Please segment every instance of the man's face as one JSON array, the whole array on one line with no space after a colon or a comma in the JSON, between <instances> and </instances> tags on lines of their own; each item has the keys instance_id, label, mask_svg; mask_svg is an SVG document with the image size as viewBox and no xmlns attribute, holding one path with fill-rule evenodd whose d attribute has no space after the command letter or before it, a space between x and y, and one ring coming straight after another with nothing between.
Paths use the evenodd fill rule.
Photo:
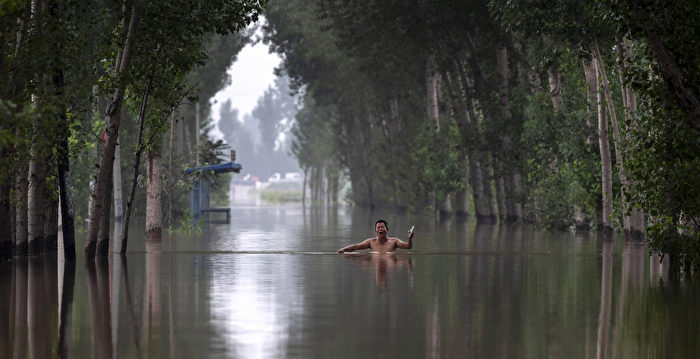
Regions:
<instances>
[{"instance_id":1,"label":"man's face","mask_svg":"<svg viewBox=\"0 0 700 359\"><path fill-rule=\"evenodd\" d=\"M387 235L388 230L385 224L381 222L380 222L375 225L375 231L378 237L382 237Z\"/></svg>"}]
</instances>

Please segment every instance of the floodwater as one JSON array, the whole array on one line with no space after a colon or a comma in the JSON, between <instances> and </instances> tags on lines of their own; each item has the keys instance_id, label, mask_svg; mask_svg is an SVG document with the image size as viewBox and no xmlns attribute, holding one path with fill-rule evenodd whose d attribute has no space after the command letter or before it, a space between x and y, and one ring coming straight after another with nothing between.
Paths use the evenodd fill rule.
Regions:
<instances>
[{"instance_id":1,"label":"floodwater","mask_svg":"<svg viewBox=\"0 0 700 359\"><path fill-rule=\"evenodd\" d=\"M700 356L700 291L696 280L670 280L663 266L650 259L643 244L625 241L620 234L607 239L565 232L542 232L526 226L475 226L473 222L407 216L356 209L303 208L298 205L257 205L233 203L231 224L211 224L198 234L165 234L161 243L147 243L133 233L128 254L88 263L81 257L72 266L53 256L0 263L0 358L128 358L151 357L190 358L220 357L237 358L594 358L691 358ZM335 254L336 249L372 236L374 222L380 217L389 221L389 234L404 239L411 224L417 227L413 250L387 254Z\"/></svg>"}]
</instances>

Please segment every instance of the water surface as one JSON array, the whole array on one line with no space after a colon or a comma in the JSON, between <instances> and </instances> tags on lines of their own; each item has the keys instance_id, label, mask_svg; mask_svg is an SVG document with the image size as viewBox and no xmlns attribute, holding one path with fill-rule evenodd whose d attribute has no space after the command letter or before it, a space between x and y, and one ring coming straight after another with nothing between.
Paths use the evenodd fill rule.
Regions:
<instances>
[{"instance_id":1,"label":"water surface","mask_svg":"<svg viewBox=\"0 0 700 359\"><path fill-rule=\"evenodd\" d=\"M166 234L161 243L145 243L137 229L131 236L127 255L86 263L81 256L73 266L53 257L26 259L0 263L0 358L46 357L99 358L154 357L191 358L218 357L241 358L297 357L310 358L483 358L502 357L525 358L692 358L700 354L700 317L698 285L693 281L671 281L658 262L649 258L644 244L624 241L624 237L600 238L594 233L544 232L525 226L476 226L473 222L404 216L358 209L303 208L297 205L277 206L234 204L231 224L212 224L197 234ZM338 248L373 236L373 224L379 217L389 221L389 235L404 239L411 225L417 226L413 250L387 254L356 253L336 255Z\"/></svg>"}]
</instances>

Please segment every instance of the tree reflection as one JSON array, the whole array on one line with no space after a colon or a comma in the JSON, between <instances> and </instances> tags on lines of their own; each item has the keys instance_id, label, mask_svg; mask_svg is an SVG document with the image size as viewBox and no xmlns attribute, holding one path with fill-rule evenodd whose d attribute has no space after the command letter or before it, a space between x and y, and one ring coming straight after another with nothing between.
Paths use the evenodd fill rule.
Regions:
<instances>
[{"instance_id":1,"label":"tree reflection","mask_svg":"<svg viewBox=\"0 0 700 359\"><path fill-rule=\"evenodd\" d=\"M109 274L108 261L106 257L97 257L94 261L87 260L85 265L86 269L90 309L92 317L93 341L93 357L98 358L111 358L112 352L111 323L111 317L109 295Z\"/></svg>"},{"instance_id":2,"label":"tree reflection","mask_svg":"<svg viewBox=\"0 0 700 359\"><path fill-rule=\"evenodd\" d=\"M59 358L69 358L69 345L71 336L72 320L72 311L74 294L75 280L76 265L75 261L60 261L59 270L62 270L62 280L59 281L59 308L59 329L58 352Z\"/></svg>"},{"instance_id":3,"label":"tree reflection","mask_svg":"<svg viewBox=\"0 0 700 359\"><path fill-rule=\"evenodd\" d=\"M27 316L27 308L28 286L27 276L28 264L28 260L16 260L13 269L15 295L14 310L14 336L12 346L14 350L14 356L17 358L25 358L27 355L27 335L28 331Z\"/></svg>"},{"instance_id":4,"label":"tree reflection","mask_svg":"<svg viewBox=\"0 0 700 359\"><path fill-rule=\"evenodd\" d=\"M13 263L4 261L0 263L0 358L8 358L12 357L12 346L10 341L12 336L10 332L12 329L12 307L14 296L14 267Z\"/></svg>"},{"instance_id":5,"label":"tree reflection","mask_svg":"<svg viewBox=\"0 0 700 359\"><path fill-rule=\"evenodd\" d=\"M160 352L161 344L161 252L161 241L146 241L146 286L145 293L146 297L144 303L145 307L143 312L144 318L143 322L147 349L147 353L149 357L158 357L162 356Z\"/></svg>"},{"instance_id":6,"label":"tree reflection","mask_svg":"<svg viewBox=\"0 0 700 359\"><path fill-rule=\"evenodd\" d=\"M608 339L610 323L611 300L612 284L612 255L613 243L611 238L601 233L600 239L602 247L601 294L599 315L598 319L597 344L597 357L598 359L607 357L608 349Z\"/></svg>"}]
</instances>

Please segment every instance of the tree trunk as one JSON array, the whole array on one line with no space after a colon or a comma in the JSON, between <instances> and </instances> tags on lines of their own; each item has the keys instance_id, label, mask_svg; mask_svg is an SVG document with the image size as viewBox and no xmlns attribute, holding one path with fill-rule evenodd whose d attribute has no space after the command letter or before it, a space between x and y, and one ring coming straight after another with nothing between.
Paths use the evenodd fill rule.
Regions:
<instances>
[{"instance_id":1,"label":"tree trunk","mask_svg":"<svg viewBox=\"0 0 700 359\"><path fill-rule=\"evenodd\" d=\"M503 160L512 158L515 151L512 136L507 132L502 138L505 156L499 159L499 165L503 183L503 203L505 207L505 216L501 215L501 217L505 217L506 222L511 223L519 222L522 218L522 204L517 201L519 194L518 190L521 186L518 171L512 164ZM505 122L509 124L513 122L513 117L509 107L509 82L510 72L508 64L508 57L507 48L503 47L497 50L497 68L499 76L499 94L501 113Z\"/></svg>"},{"instance_id":2,"label":"tree trunk","mask_svg":"<svg viewBox=\"0 0 700 359\"><path fill-rule=\"evenodd\" d=\"M66 134L61 140L58 164L58 173L60 204L63 254L66 261L71 262L76 259L75 242L75 221L71 188L70 181L70 161L68 155L68 139Z\"/></svg>"},{"instance_id":3,"label":"tree trunk","mask_svg":"<svg viewBox=\"0 0 700 359\"><path fill-rule=\"evenodd\" d=\"M587 87L587 113L588 115L585 124L586 130L590 129L590 131L586 131L586 143L589 145L588 150L600 159L600 152L599 141L596 141L592 138L598 133L593 131L594 125L592 120L597 117L597 98L598 90L596 76L596 67L594 61L587 62L582 60L582 65L584 72L585 79ZM602 196L598 196L596 200L596 219L598 230L602 230L603 226L602 202Z\"/></svg>"},{"instance_id":4,"label":"tree trunk","mask_svg":"<svg viewBox=\"0 0 700 359\"><path fill-rule=\"evenodd\" d=\"M121 160L120 151L120 146L119 142L121 141L120 136L116 137L118 142L115 148L115 157L113 167L113 180L114 214L114 229L113 236L114 240L113 251L118 251L121 247L121 232L123 228L123 209L122 186Z\"/></svg>"},{"instance_id":5,"label":"tree trunk","mask_svg":"<svg viewBox=\"0 0 700 359\"><path fill-rule=\"evenodd\" d=\"M494 184L496 203L496 207L498 212L498 216L497 216L499 223L507 223L507 217L506 192L502 163L496 159L496 154L492 157L494 160Z\"/></svg>"},{"instance_id":6,"label":"tree trunk","mask_svg":"<svg viewBox=\"0 0 700 359\"><path fill-rule=\"evenodd\" d=\"M598 124L598 131L601 165L602 175L601 179L602 185L602 230L606 232L613 230L612 221L613 210L612 173L611 157L608 137L608 133L606 113L603 104L604 100L602 91L598 91L597 96ZM601 76L596 63L596 76L598 83L599 90L601 86ZM595 63L598 61L594 59Z\"/></svg>"},{"instance_id":7,"label":"tree trunk","mask_svg":"<svg viewBox=\"0 0 700 359\"><path fill-rule=\"evenodd\" d=\"M13 247L12 232L11 204L10 199L10 192L11 186L9 178L0 179L0 261L12 258L14 249ZM7 156L3 153L5 159L2 160L4 165Z\"/></svg>"},{"instance_id":8,"label":"tree trunk","mask_svg":"<svg viewBox=\"0 0 700 359\"><path fill-rule=\"evenodd\" d=\"M477 219L477 223L484 223L488 221L490 215L484 194L482 169L481 164L477 156L474 152L468 153L469 178L475 210L475 214Z\"/></svg>"},{"instance_id":9,"label":"tree trunk","mask_svg":"<svg viewBox=\"0 0 700 359\"><path fill-rule=\"evenodd\" d=\"M637 112L637 103L636 94L629 84L627 84L624 77L629 59L626 50L627 39L623 42L618 42L617 46L619 61L619 72L620 82L623 93L623 102L625 109L625 117L628 124L635 125L633 114ZM628 203L630 212L631 230L629 237L634 240L643 240L645 233L645 217L643 212L638 208ZM635 186L635 181L629 180L627 191L632 192ZM624 138L629 142L629 134Z\"/></svg>"},{"instance_id":10,"label":"tree trunk","mask_svg":"<svg viewBox=\"0 0 700 359\"><path fill-rule=\"evenodd\" d=\"M306 197L307 185L308 171L309 171L308 167L304 167L303 171L304 171L303 185L302 192L302 205L305 206L306 204Z\"/></svg>"},{"instance_id":11,"label":"tree trunk","mask_svg":"<svg viewBox=\"0 0 700 359\"><path fill-rule=\"evenodd\" d=\"M563 97L561 93L561 74L553 67L548 68L548 80L550 92L550 96L555 113L564 115ZM574 218L575 228L578 230L588 230L589 226L589 221L586 214L580 205L575 203L573 206L574 210Z\"/></svg>"},{"instance_id":12,"label":"tree trunk","mask_svg":"<svg viewBox=\"0 0 700 359\"><path fill-rule=\"evenodd\" d=\"M133 174L127 205L122 232L120 253L124 254L126 251L128 239L128 229L130 220L130 216L138 179L141 155L143 148L143 133L145 121L146 109L149 97L149 93L152 81L152 73L147 81L142 100L139 115L139 125L134 163Z\"/></svg>"},{"instance_id":13,"label":"tree trunk","mask_svg":"<svg viewBox=\"0 0 700 359\"><path fill-rule=\"evenodd\" d=\"M458 60L453 60L455 70L455 81L451 84L449 75L445 77L446 83L452 100L456 105L456 120L462 134L462 140L467 150L467 158L469 166L469 181L472 191L472 198L474 202L474 210L476 217L478 223L482 223L489 222L492 213L489 209L487 198L484 191L483 169L480 151L481 135L474 110L472 100L468 93L466 73Z\"/></svg>"},{"instance_id":14,"label":"tree trunk","mask_svg":"<svg viewBox=\"0 0 700 359\"><path fill-rule=\"evenodd\" d=\"M147 177L146 208L146 238L150 241L160 241L162 238L162 205L161 201L162 197L162 164L160 148L147 151ZM155 141L159 143L159 138Z\"/></svg>"},{"instance_id":15,"label":"tree trunk","mask_svg":"<svg viewBox=\"0 0 700 359\"><path fill-rule=\"evenodd\" d=\"M102 215L104 205L104 201L113 164L114 154L120 122L120 114L126 85L122 82L118 84L110 100L107 109L105 119L105 123L107 127L106 134L105 148L101 157L93 194L94 200L92 201L90 217L86 239L86 246L85 253L87 259L93 259L95 255L98 231L100 224L99 219ZM133 3L132 5L129 25L125 44L118 62L119 66L116 71L118 75L124 74L128 70L131 58L131 54L137 31L139 20L139 15L137 3Z\"/></svg>"},{"instance_id":16,"label":"tree trunk","mask_svg":"<svg viewBox=\"0 0 700 359\"><path fill-rule=\"evenodd\" d=\"M44 251L45 233L44 223L46 222L45 214L46 199L45 195L46 191L45 185L46 175L45 157L38 141L34 141L31 152L31 156L29 169L30 173L28 191L28 237L29 241L28 248L28 255L35 256L40 254Z\"/></svg>"},{"instance_id":17,"label":"tree trunk","mask_svg":"<svg viewBox=\"0 0 700 359\"><path fill-rule=\"evenodd\" d=\"M455 214L458 218L463 219L468 218L469 214L469 193L466 187L464 189L455 193L456 199ZM464 177L464 182L465 184L469 182L469 174L465 172Z\"/></svg>"},{"instance_id":18,"label":"tree trunk","mask_svg":"<svg viewBox=\"0 0 700 359\"><path fill-rule=\"evenodd\" d=\"M58 237L58 206L59 208L58 198L53 195L57 190L55 181L51 181L46 189L47 191L45 195L46 201L44 204L46 222L44 224L45 242L44 252L53 252L57 251ZM49 175L53 177L53 174Z\"/></svg>"},{"instance_id":19,"label":"tree trunk","mask_svg":"<svg viewBox=\"0 0 700 359\"><path fill-rule=\"evenodd\" d=\"M112 172L110 168L108 178L108 182L104 199L104 205L101 216L99 217L100 225L98 231L98 238L95 255L101 257L106 257L109 252L110 219L110 215L112 203Z\"/></svg>"},{"instance_id":20,"label":"tree trunk","mask_svg":"<svg viewBox=\"0 0 700 359\"><path fill-rule=\"evenodd\" d=\"M436 67L434 55L429 55L426 60L426 113L428 118L435 121L437 134L439 134L441 129L439 115L439 80L440 76ZM435 200L436 206L441 216L448 216L452 213L451 202L451 198L450 193L446 193L444 198L441 199L436 196Z\"/></svg>"},{"instance_id":21,"label":"tree trunk","mask_svg":"<svg viewBox=\"0 0 700 359\"><path fill-rule=\"evenodd\" d=\"M171 113L170 125L169 138L169 144L168 148L169 150L168 169L167 186L167 190L168 196L167 225L173 226L172 219L172 200L174 192L173 177L172 171L173 157L173 149L175 125L175 113L174 109Z\"/></svg>"},{"instance_id":22,"label":"tree trunk","mask_svg":"<svg viewBox=\"0 0 700 359\"><path fill-rule=\"evenodd\" d=\"M16 181L16 185L15 189L16 193L16 204L15 208L16 218L15 223L16 227L15 232L15 256L22 257L26 256L28 253L28 173L28 167L26 163L21 163L24 161L19 161L18 171ZM17 154L20 156L23 154L19 153Z\"/></svg>"},{"instance_id":23,"label":"tree trunk","mask_svg":"<svg viewBox=\"0 0 700 359\"><path fill-rule=\"evenodd\" d=\"M435 55L429 55L426 60L426 114L429 119L436 121L437 131L440 131L439 115L438 92L437 84L439 75L436 70L435 59Z\"/></svg>"},{"instance_id":24,"label":"tree trunk","mask_svg":"<svg viewBox=\"0 0 700 359\"><path fill-rule=\"evenodd\" d=\"M488 218L483 222L485 223L494 224L498 222L495 205L493 189L494 184L493 180L494 180L492 161L490 160L489 155L485 153L481 153L481 157L480 161L482 170L483 192L485 200L486 209L486 213L489 213Z\"/></svg>"},{"instance_id":25,"label":"tree trunk","mask_svg":"<svg viewBox=\"0 0 700 359\"><path fill-rule=\"evenodd\" d=\"M623 146L614 105L608 80L601 54L596 40L594 47L594 52L596 59L596 63L597 69L601 77L601 79L611 123L613 128L613 137L615 148L615 153L618 170L618 176L623 188L621 195L623 210L623 227L626 235L631 236L634 229L631 227L632 223L631 217L629 213L630 207L626 194L626 190L630 189L630 183L626 176L623 158ZM625 103L627 102L625 98Z\"/></svg>"}]
</instances>

